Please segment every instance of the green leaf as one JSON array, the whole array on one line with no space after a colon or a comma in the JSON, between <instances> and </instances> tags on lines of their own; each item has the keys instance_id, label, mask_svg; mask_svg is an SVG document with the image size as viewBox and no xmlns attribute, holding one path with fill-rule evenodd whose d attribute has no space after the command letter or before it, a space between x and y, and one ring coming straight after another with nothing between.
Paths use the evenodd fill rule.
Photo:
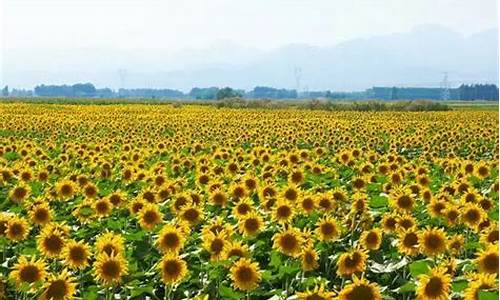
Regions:
<instances>
[{"instance_id":1,"label":"green leaf","mask_svg":"<svg viewBox=\"0 0 500 300\"><path fill-rule=\"evenodd\" d=\"M388 204L388 198L384 196L373 196L369 201L369 206L373 208L379 208L386 207Z\"/></svg>"},{"instance_id":2,"label":"green leaf","mask_svg":"<svg viewBox=\"0 0 500 300\"><path fill-rule=\"evenodd\" d=\"M416 290L416 284L410 281L409 281L405 283L405 284L398 288L398 292L401 293L405 293L412 292Z\"/></svg>"},{"instance_id":3,"label":"green leaf","mask_svg":"<svg viewBox=\"0 0 500 300\"><path fill-rule=\"evenodd\" d=\"M151 286L146 286L142 287L133 287L131 290L131 295L129 296L134 297L139 296L145 294L153 294L153 291L155 289Z\"/></svg>"},{"instance_id":4,"label":"green leaf","mask_svg":"<svg viewBox=\"0 0 500 300\"><path fill-rule=\"evenodd\" d=\"M281 264L281 258L279 253L275 251L274 250L271 254L271 256L269 266L273 267L275 269L279 268L279 267Z\"/></svg>"},{"instance_id":5,"label":"green leaf","mask_svg":"<svg viewBox=\"0 0 500 300\"><path fill-rule=\"evenodd\" d=\"M415 278L422 274L428 274L428 273L430 269L429 262L425 260L420 260L418 261L412 262L409 267L411 275Z\"/></svg>"},{"instance_id":6,"label":"green leaf","mask_svg":"<svg viewBox=\"0 0 500 300\"><path fill-rule=\"evenodd\" d=\"M457 293L459 293L463 291L467 288L468 284L469 283L465 280L462 280L452 283L452 290Z\"/></svg>"},{"instance_id":7,"label":"green leaf","mask_svg":"<svg viewBox=\"0 0 500 300\"><path fill-rule=\"evenodd\" d=\"M243 299L244 295L244 294L241 293L236 291L230 287L223 285L222 284L219 288L219 292L222 299L232 299L236 300Z\"/></svg>"},{"instance_id":8,"label":"green leaf","mask_svg":"<svg viewBox=\"0 0 500 300\"><path fill-rule=\"evenodd\" d=\"M481 300L497 300L499 299L499 295L498 292L490 291L479 290L478 293L478 299Z\"/></svg>"}]
</instances>

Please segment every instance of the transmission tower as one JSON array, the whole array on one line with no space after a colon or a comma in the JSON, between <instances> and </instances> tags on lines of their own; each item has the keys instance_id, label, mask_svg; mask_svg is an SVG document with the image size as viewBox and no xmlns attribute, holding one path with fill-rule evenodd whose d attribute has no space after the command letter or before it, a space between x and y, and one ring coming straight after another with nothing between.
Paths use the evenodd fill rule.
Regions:
<instances>
[{"instance_id":1,"label":"transmission tower","mask_svg":"<svg viewBox=\"0 0 500 300\"><path fill-rule=\"evenodd\" d=\"M126 69L118 69L118 74L120 82L119 90L125 88L125 81L127 74L127 73ZM119 95L120 96L122 96L120 92Z\"/></svg>"},{"instance_id":2,"label":"transmission tower","mask_svg":"<svg viewBox=\"0 0 500 300\"><path fill-rule=\"evenodd\" d=\"M302 74L302 69L299 67L295 67L294 72L296 87L297 95L299 95L300 91L300 86Z\"/></svg>"},{"instance_id":3,"label":"transmission tower","mask_svg":"<svg viewBox=\"0 0 500 300\"><path fill-rule=\"evenodd\" d=\"M448 72L444 72L443 80L442 80L441 84L442 96L441 94L442 100L444 100L445 101L450 99L450 85L448 79Z\"/></svg>"}]
</instances>

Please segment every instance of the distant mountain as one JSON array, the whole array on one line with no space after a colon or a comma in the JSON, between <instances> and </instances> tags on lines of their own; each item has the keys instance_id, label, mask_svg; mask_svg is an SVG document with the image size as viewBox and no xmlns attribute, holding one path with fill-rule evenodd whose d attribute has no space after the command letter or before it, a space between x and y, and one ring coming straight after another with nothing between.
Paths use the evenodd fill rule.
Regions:
<instances>
[{"instance_id":1,"label":"distant mountain","mask_svg":"<svg viewBox=\"0 0 500 300\"><path fill-rule=\"evenodd\" d=\"M125 87L144 87L171 88L187 90L195 86L230 86L236 88L250 89L257 85L273 86L283 88L296 88L294 69L298 66L301 70L301 89L359 90L374 86L410 85L417 86L438 86L443 77L443 72L448 72L450 83L455 86L462 82L498 82L498 29L492 29L465 37L441 26L427 25L417 27L410 32L350 40L331 47L318 47L302 44L293 44L267 52L243 47L227 41L222 41L207 49L189 49L173 55L166 55L152 46L146 52L132 51L126 52L100 51L94 56L90 50L79 54L72 53L71 58L78 69L66 70L63 58L57 64L62 67L48 70L26 71L18 74L5 72L5 78L31 78L34 84L90 81L99 86L120 87L117 70L122 68L127 69ZM99 63L92 63L94 57L98 57Z\"/></svg>"}]
</instances>

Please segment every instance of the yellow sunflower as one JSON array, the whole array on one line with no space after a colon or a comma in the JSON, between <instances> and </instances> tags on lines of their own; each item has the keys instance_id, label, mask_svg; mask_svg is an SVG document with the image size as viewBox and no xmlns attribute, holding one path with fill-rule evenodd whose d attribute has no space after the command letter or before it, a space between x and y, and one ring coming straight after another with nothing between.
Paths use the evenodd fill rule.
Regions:
<instances>
[{"instance_id":1,"label":"yellow sunflower","mask_svg":"<svg viewBox=\"0 0 500 300\"><path fill-rule=\"evenodd\" d=\"M114 253L109 256L106 252L102 252L97 255L97 258L93 266L93 271L98 281L105 285L109 285L116 284L120 282L122 277L128 274L128 267L127 262L122 255L116 254Z\"/></svg>"},{"instance_id":2,"label":"yellow sunflower","mask_svg":"<svg viewBox=\"0 0 500 300\"><path fill-rule=\"evenodd\" d=\"M71 277L67 270L63 270L63 271L56 275L51 274L48 279L44 286L44 291L38 300L68 300L73 299L76 289L77 284L75 282L75 278Z\"/></svg>"},{"instance_id":3,"label":"yellow sunflower","mask_svg":"<svg viewBox=\"0 0 500 300\"><path fill-rule=\"evenodd\" d=\"M240 258L230 269L230 276L234 287L240 290L245 291L249 291L253 290L258 287L261 280L261 272L258 263L253 262L249 259L245 258Z\"/></svg>"},{"instance_id":4,"label":"yellow sunflower","mask_svg":"<svg viewBox=\"0 0 500 300\"><path fill-rule=\"evenodd\" d=\"M353 249L353 250L341 254L337 262L337 274L340 276L350 276L354 274L364 272L366 267L367 255L364 250Z\"/></svg>"},{"instance_id":5,"label":"yellow sunflower","mask_svg":"<svg viewBox=\"0 0 500 300\"><path fill-rule=\"evenodd\" d=\"M173 284L178 282L182 280L187 274L187 263L177 255L171 253L165 255L161 260L158 265L158 269L160 270L162 281L166 284Z\"/></svg>"},{"instance_id":6,"label":"yellow sunflower","mask_svg":"<svg viewBox=\"0 0 500 300\"><path fill-rule=\"evenodd\" d=\"M449 295L451 284L451 276L447 274L445 268L435 268L431 270L430 275L421 275L418 280L417 288L416 293L418 300L444 300L449 299Z\"/></svg>"},{"instance_id":7,"label":"yellow sunflower","mask_svg":"<svg viewBox=\"0 0 500 300\"><path fill-rule=\"evenodd\" d=\"M29 259L25 256L20 256L17 261L12 268L12 271L10 272L10 276L15 282L19 286L23 284L32 284L38 282L43 282L45 279L47 266L43 259L36 260L33 256Z\"/></svg>"},{"instance_id":8,"label":"yellow sunflower","mask_svg":"<svg viewBox=\"0 0 500 300\"><path fill-rule=\"evenodd\" d=\"M302 233L297 229L293 227L290 227L281 231L273 236L273 248L286 255L293 257L298 257L300 254L302 249L301 248L304 242Z\"/></svg>"},{"instance_id":9,"label":"yellow sunflower","mask_svg":"<svg viewBox=\"0 0 500 300\"><path fill-rule=\"evenodd\" d=\"M340 292L338 296L338 300L353 300L357 299L368 300L381 300L382 296L379 287L376 283L371 283L367 280L363 278L359 279L354 274L352 283L346 285Z\"/></svg>"}]
</instances>

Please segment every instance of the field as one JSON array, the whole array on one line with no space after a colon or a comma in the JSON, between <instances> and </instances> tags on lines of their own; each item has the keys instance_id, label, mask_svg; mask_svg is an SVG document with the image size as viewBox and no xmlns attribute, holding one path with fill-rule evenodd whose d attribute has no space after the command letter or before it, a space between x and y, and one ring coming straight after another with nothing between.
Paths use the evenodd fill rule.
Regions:
<instances>
[{"instance_id":1,"label":"field","mask_svg":"<svg viewBox=\"0 0 500 300\"><path fill-rule=\"evenodd\" d=\"M0 298L11 299L336 299L344 300L369 299L498 299L498 176L498 111L468 110L433 112L370 112L287 109L238 109L191 105L119 104L114 105L2 103L0 112Z\"/></svg>"}]
</instances>

